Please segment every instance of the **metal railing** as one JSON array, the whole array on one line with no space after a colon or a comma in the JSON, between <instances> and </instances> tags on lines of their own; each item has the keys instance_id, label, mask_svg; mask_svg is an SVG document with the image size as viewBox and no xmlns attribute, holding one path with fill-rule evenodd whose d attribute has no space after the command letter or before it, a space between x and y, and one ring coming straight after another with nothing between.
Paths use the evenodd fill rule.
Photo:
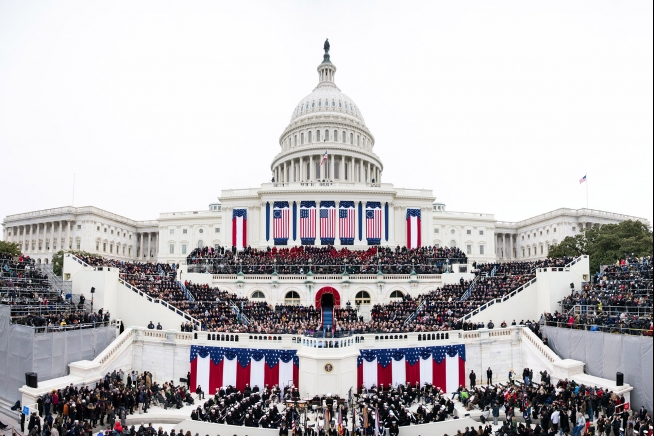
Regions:
<instances>
[{"instance_id":1,"label":"metal railing","mask_svg":"<svg viewBox=\"0 0 654 436\"><path fill-rule=\"evenodd\" d=\"M562 304L562 312L568 314L597 316L606 315L618 315L624 313L630 316L647 317L652 317L653 309L651 306L602 306L601 311L597 305L586 305L578 304L570 305Z\"/></svg>"},{"instance_id":2,"label":"metal railing","mask_svg":"<svg viewBox=\"0 0 654 436\"><path fill-rule=\"evenodd\" d=\"M195 301L195 299L191 292L187 289L183 283L184 282L178 281L178 283L180 287L185 294L188 300L193 301Z\"/></svg>"},{"instance_id":3,"label":"metal railing","mask_svg":"<svg viewBox=\"0 0 654 436\"><path fill-rule=\"evenodd\" d=\"M614 333L647 336L652 337L652 330L632 327L615 324L611 325L605 325L581 323L576 323L569 325L563 321L545 321L546 326L580 330L605 332L606 333Z\"/></svg>"}]
</instances>

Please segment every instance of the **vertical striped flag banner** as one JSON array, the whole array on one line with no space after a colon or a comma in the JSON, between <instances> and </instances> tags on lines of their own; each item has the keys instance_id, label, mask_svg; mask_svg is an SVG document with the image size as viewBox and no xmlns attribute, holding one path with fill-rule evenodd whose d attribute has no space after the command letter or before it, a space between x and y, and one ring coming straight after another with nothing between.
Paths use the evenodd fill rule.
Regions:
<instances>
[{"instance_id":1,"label":"vertical striped flag banner","mask_svg":"<svg viewBox=\"0 0 654 436\"><path fill-rule=\"evenodd\" d=\"M233 386L241 392L245 389L246 385L257 386L261 389L267 384L271 389L273 385L278 385L282 388L292 384L299 389L299 359L295 350L257 349L214 347L192 345L190 352L190 371L191 375L190 384L193 391L199 384L207 395L214 395L221 386Z\"/></svg>"},{"instance_id":2,"label":"vertical striped flag banner","mask_svg":"<svg viewBox=\"0 0 654 436\"><path fill-rule=\"evenodd\" d=\"M407 208L406 216L407 248L409 249L413 249L421 247L421 212L420 208Z\"/></svg>"},{"instance_id":3,"label":"vertical striped flag banner","mask_svg":"<svg viewBox=\"0 0 654 436\"><path fill-rule=\"evenodd\" d=\"M368 245L380 245L382 234L382 211L380 202L366 202L366 236Z\"/></svg>"},{"instance_id":4,"label":"vertical striped flag banner","mask_svg":"<svg viewBox=\"0 0 654 436\"><path fill-rule=\"evenodd\" d=\"M418 382L420 386L430 383L448 393L456 391L459 386L465 386L466 375L465 370L465 344L456 345L392 349L370 349L360 350L360 355L357 362L357 377L358 387L384 386L410 383L412 385Z\"/></svg>"},{"instance_id":5,"label":"vertical striped flag banner","mask_svg":"<svg viewBox=\"0 0 654 436\"><path fill-rule=\"evenodd\" d=\"M273 237L275 245L287 245L289 234L289 218L290 210L288 201L275 201L273 207Z\"/></svg>"},{"instance_id":6,"label":"vertical striped flag banner","mask_svg":"<svg viewBox=\"0 0 654 436\"><path fill-rule=\"evenodd\" d=\"M232 224L232 245L238 250L242 250L246 246L247 242L247 209L240 208L238 209L233 209Z\"/></svg>"},{"instance_id":7,"label":"vertical striped flag banner","mask_svg":"<svg viewBox=\"0 0 654 436\"><path fill-rule=\"evenodd\" d=\"M339 204L339 229L340 245L353 245L355 237L355 206L353 201L341 201Z\"/></svg>"},{"instance_id":8,"label":"vertical striped flag banner","mask_svg":"<svg viewBox=\"0 0 654 436\"><path fill-rule=\"evenodd\" d=\"M335 240L335 223L336 207L334 201L321 201L320 206L320 236L322 245L333 245Z\"/></svg>"},{"instance_id":9,"label":"vertical striped flag banner","mask_svg":"<svg viewBox=\"0 0 654 436\"><path fill-rule=\"evenodd\" d=\"M302 201L300 204L300 236L302 245L314 245L316 237L316 201Z\"/></svg>"}]
</instances>

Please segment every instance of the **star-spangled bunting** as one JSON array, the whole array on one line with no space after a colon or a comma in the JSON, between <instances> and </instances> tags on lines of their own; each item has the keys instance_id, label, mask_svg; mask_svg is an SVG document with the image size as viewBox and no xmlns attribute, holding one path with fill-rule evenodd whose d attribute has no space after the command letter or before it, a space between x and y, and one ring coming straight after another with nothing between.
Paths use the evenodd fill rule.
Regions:
<instances>
[{"instance_id":1,"label":"star-spangled bunting","mask_svg":"<svg viewBox=\"0 0 654 436\"><path fill-rule=\"evenodd\" d=\"M435 346L429 347L419 347L409 348L387 349L360 350L360 354L357 364L360 365L363 361L372 362L376 359L378 364L384 368L388 366L392 359L398 361L404 358L410 365L414 365L420 358L425 359L432 357L439 365L447 356L453 357L457 355L464 361L466 360L465 351L465 345L460 345Z\"/></svg>"},{"instance_id":2,"label":"star-spangled bunting","mask_svg":"<svg viewBox=\"0 0 654 436\"><path fill-rule=\"evenodd\" d=\"M258 361L265 357L265 364L272 368L281 361L287 363L292 360L295 365L299 364L299 360L296 350L253 349L244 348L211 347L191 345L190 360L191 362L199 357L203 358L210 356L213 363L217 365L225 358L229 360L236 358L240 366L245 367L249 364L251 359Z\"/></svg>"}]
</instances>

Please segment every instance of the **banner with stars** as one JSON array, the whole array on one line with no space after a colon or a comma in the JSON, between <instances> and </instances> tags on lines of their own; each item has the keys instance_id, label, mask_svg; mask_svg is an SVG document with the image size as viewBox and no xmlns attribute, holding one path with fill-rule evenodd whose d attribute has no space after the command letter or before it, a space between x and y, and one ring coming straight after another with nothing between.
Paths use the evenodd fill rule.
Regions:
<instances>
[{"instance_id":1,"label":"banner with stars","mask_svg":"<svg viewBox=\"0 0 654 436\"><path fill-rule=\"evenodd\" d=\"M421 386L430 383L448 393L456 391L458 387L465 384L466 377L465 368L465 344L455 345L424 347L384 349L373 349L361 350L357 362L357 370L358 388L384 387L410 384L414 385L417 383Z\"/></svg>"},{"instance_id":2,"label":"banner with stars","mask_svg":"<svg viewBox=\"0 0 654 436\"><path fill-rule=\"evenodd\" d=\"M291 384L299 388L299 359L295 350L257 349L198 346L192 345L190 352L190 371L191 375L190 384L193 391L199 385L205 393L213 396L220 387L234 386L237 390L242 391L248 386L252 387L257 386L262 390L267 384L270 389L276 384L282 388Z\"/></svg>"}]
</instances>

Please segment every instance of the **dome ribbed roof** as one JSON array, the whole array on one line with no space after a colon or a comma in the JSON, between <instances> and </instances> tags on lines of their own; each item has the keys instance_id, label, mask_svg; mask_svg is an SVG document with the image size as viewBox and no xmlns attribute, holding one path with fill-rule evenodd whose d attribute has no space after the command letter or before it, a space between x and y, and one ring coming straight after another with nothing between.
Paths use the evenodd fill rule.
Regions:
<instances>
[{"instance_id":1,"label":"dome ribbed roof","mask_svg":"<svg viewBox=\"0 0 654 436\"><path fill-rule=\"evenodd\" d=\"M291 122L303 116L311 114L311 115L323 113L328 114L339 113L353 117L365 124L365 121L360 111L356 105L349 97L344 94L333 84L320 84L313 92L302 99L293 112Z\"/></svg>"}]
</instances>

